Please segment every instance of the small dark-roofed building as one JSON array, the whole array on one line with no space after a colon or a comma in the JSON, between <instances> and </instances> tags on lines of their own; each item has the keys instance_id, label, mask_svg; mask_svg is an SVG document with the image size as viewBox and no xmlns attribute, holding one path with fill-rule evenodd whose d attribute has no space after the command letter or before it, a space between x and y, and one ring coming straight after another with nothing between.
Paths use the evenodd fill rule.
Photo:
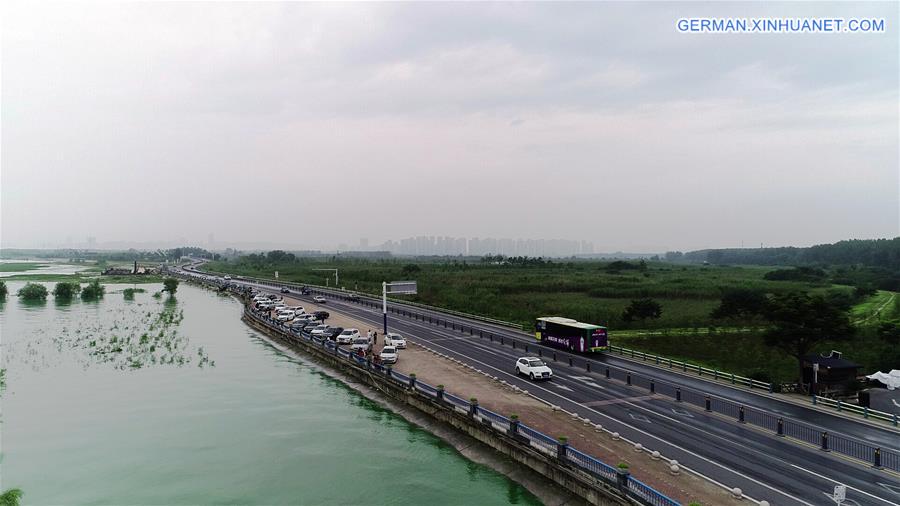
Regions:
<instances>
[{"instance_id":1,"label":"small dark-roofed building","mask_svg":"<svg viewBox=\"0 0 900 506\"><path fill-rule=\"evenodd\" d=\"M815 393L819 395L830 393L841 393L849 391L851 382L857 379L858 371L862 366L842 358L841 353L833 351L828 356L816 355L808 355L803 357L802 363L804 384L812 384L817 377L817 385L814 389ZM813 369L817 363L818 371L817 376Z\"/></svg>"}]
</instances>

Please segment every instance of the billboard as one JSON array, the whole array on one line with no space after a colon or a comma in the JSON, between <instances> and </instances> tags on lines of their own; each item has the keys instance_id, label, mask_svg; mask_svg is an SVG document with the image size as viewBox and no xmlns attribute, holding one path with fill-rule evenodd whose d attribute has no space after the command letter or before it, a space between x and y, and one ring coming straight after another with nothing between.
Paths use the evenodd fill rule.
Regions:
<instances>
[{"instance_id":1,"label":"billboard","mask_svg":"<svg viewBox=\"0 0 900 506\"><path fill-rule=\"evenodd\" d=\"M412 294L417 294L417 281L394 281L386 284L387 294L389 295Z\"/></svg>"}]
</instances>

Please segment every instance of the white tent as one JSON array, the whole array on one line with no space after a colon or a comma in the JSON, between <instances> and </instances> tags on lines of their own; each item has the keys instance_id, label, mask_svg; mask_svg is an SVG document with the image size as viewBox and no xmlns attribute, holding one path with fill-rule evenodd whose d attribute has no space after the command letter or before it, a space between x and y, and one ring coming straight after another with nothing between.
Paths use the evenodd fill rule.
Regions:
<instances>
[{"instance_id":1,"label":"white tent","mask_svg":"<svg viewBox=\"0 0 900 506\"><path fill-rule=\"evenodd\" d=\"M879 381L887 386L888 390L894 390L900 387L900 370L895 369L887 373L877 372L866 377L870 379Z\"/></svg>"}]
</instances>

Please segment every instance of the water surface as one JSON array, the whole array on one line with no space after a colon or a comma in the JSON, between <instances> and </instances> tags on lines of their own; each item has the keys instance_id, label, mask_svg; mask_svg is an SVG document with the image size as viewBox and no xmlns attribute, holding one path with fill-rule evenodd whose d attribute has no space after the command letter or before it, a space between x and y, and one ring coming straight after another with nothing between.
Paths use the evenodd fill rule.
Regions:
<instances>
[{"instance_id":1,"label":"water surface","mask_svg":"<svg viewBox=\"0 0 900 506\"><path fill-rule=\"evenodd\" d=\"M110 285L102 302L24 304L11 295L0 307L3 367L8 369L2 408L2 487L22 487L26 504L434 504L537 504L537 499L518 485L486 467L467 461L447 444L371 402L311 365L277 348L239 320L240 304L230 298L182 284L174 301L150 296L161 287L144 285L148 291L126 302L120 290L131 285ZM24 283L10 282L11 294Z\"/></svg>"}]
</instances>

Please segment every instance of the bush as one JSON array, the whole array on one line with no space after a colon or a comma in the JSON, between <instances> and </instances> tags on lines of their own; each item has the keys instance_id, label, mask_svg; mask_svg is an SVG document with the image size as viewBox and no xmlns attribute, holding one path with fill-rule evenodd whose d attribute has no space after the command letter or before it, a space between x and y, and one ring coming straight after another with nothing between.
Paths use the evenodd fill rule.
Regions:
<instances>
[{"instance_id":1,"label":"bush","mask_svg":"<svg viewBox=\"0 0 900 506\"><path fill-rule=\"evenodd\" d=\"M169 277L163 280L164 287L163 291L165 291L172 295L176 293L179 283L177 279Z\"/></svg>"},{"instance_id":2,"label":"bush","mask_svg":"<svg viewBox=\"0 0 900 506\"><path fill-rule=\"evenodd\" d=\"M13 488L14 489L9 489L0 494L0 506L19 506L21 497L25 494L21 489Z\"/></svg>"},{"instance_id":3,"label":"bush","mask_svg":"<svg viewBox=\"0 0 900 506\"><path fill-rule=\"evenodd\" d=\"M133 300L134 298L134 294L137 293L144 293L145 291L144 289L140 288L128 288L124 290L123 291L123 295L126 300Z\"/></svg>"},{"instance_id":4,"label":"bush","mask_svg":"<svg viewBox=\"0 0 900 506\"><path fill-rule=\"evenodd\" d=\"M0 281L0 300L2 300L6 298L8 294L8 289L4 281Z\"/></svg>"},{"instance_id":5,"label":"bush","mask_svg":"<svg viewBox=\"0 0 900 506\"><path fill-rule=\"evenodd\" d=\"M81 291L80 283L75 282L61 282L56 284L53 293L55 298L61 300L70 300Z\"/></svg>"},{"instance_id":6,"label":"bush","mask_svg":"<svg viewBox=\"0 0 900 506\"><path fill-rule=\"evenodd\" d=\"M87 300L96 300L103 297L105 293L105 287L101 285L99 279L93 279L87 286L82 289L81 294L82 299Z\"/></svg>"},{"instance_id":7,"label":"bush","mask_svg":"<svg viewBox=\"0 0 900 506\"><path fill-rule=\"evenodd\" d=\"M46 300L48 293L47 288L43 285L35 283L28 283L17 292L17 296L27 301L41 301Z\"/></svg>"}]
</instances>

